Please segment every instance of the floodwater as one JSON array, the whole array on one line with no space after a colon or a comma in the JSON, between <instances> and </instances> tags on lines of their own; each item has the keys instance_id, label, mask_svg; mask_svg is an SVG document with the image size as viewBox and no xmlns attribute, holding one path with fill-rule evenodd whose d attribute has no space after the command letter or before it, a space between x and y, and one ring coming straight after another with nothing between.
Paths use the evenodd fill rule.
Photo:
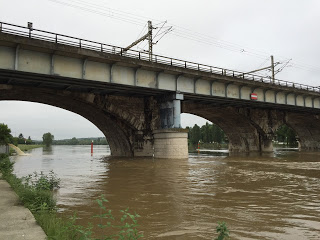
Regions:
<instances>
[{"instance_id":1,"label":"floodwater","mask_svg":"<svg viewBox=\"0 0 320 240\"><path fill-rule=\"evenodd\" d=\"M49 150L39 148L31 151L31 156L17 156L12 158L16 161L15 171L18 176L24 176L35 171L42 171L47 172L53 170L61 180L61 188L57 193L58 204L63 215L71 215L74 211L78 212L81 224L95 221L92 216L101 213L95 201L102 193L109 201L108 206L115 213L122 209L129 207L129 212L136 212L142 216L138 220L145 239L212 239L216 236L215 229L219 220L227 223L232 239L320 239L320 152L304 153L293 151L277 151L272 156L240 157L230 157L227 153L195 154L184 160L143 158L131 159L110 157L110 150L105 146L95 146L94 155L90 157L90 146L54 146Z\"/></svg>"}]
</instances>

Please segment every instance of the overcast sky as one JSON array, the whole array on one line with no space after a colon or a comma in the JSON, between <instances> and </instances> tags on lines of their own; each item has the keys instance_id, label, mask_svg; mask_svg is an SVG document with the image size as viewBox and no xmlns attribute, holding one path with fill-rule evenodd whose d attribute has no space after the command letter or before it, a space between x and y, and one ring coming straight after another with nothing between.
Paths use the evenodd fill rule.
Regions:
<instances>
[{"instance_id":1,"label":"overcast sky","mask_svg":"<svg viewBox=\"0 0 320 240\"><path fill-rule=\"evenodd\" d=\"M152 20L155 26L161 26L163 22L167 20L166 27L173 26L173 31L162 38L154 47L154 53L182 59L245 72L270 65L270 55L274 55L275 61L284 63L290 59L289 66L283 69L276 77L284 80L316 86L320 85L318 78L320 74L320 1L316 0L299 1L295 0L240 0L234 0L162 1L143 0L133 1L125 0L12 0L0 0L0 21L26 26L28 21L33 22L35 28L102 42L124 47L128 45L146 32L145 25L148 20ZM21 133L34 139L40 139L43 133L50 132L58 139L77 137L104 136L94 125L80 116L70 112L50 106L32 103L0 101L0 121L9 125L14 135ZM203 125L206 120L184 115L182 119L182 126L198 124ZM139 45L139 49L146 49L145 43ZM262 71L263 75L270 73Z\"/></svg>"}]
</instances>

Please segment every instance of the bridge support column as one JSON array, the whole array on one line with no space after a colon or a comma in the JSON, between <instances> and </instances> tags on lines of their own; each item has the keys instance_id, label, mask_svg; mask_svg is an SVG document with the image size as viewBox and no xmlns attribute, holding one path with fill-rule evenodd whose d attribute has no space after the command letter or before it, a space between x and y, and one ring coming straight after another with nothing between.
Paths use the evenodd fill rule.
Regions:
<instances>
[{"instance_id":1,"label":"bridge support column","mask_svg":"<svg viewBox=\"0 0 320 240\"><path fill-rule=\"evenodd\" d=\"M161 129L153 131L154 143L154 158L175 158L179 159L184 158L188 158L188 135L187 130L181 129L181 121L180 117L181 111L181 100L183 100L183 94L178 93L168 96L166 96L160 106L160 113Z\"/></svg>"},{"instance_id":2,"label":"bridge support column","mask_svg":"<svg viewBox=\"0 0 320 240\"><path fill-rule=\"evenodd\" d=\"M260 151L263 152L273 152L273 148L272 137L266 137L268 138L261 139L260 142L260 149L261 147Z\"/></svg>"},{"instance_id":3,"label":"bridge support column","mask_svg":"<svg viewBox=\"0 0 320 240\"><path fill-rule=\"evenodd\" d=\"M158 130L154 131L154 157L157 158L172 158L177 159L188 158L188 135L187 130L181 129L161 129L163 130Z\"/></svg>"},{"instance_id":4,"label":"bridge support column","mask_svg":"<svg viewBox=\"0 0 320 240\"><path fill-rule=\"evenodd\" d=\"M161 129L174 128L181 128L181 121L180 117L181 111L181 100L183 100L183 94L176 93L169 96L166 96L160 106L160 111Z\"/></svg>"}]
</instances>

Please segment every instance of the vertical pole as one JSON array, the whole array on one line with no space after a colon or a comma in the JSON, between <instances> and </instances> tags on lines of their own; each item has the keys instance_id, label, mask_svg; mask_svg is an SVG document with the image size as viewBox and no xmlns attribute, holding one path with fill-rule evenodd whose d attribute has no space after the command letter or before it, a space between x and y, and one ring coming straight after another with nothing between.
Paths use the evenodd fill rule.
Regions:
<instances>
[{"instance_id":1,"label":"vertical pole","mask_svg":"<svg viewBox=\"0 0 320 240\"><path fill-rule=\"evenodd\" d=\"M92 139L91 146L91 156L93 156L93 141Z\"/></svg>"},{"instance_id":2,"label":"vertical pole","mask_svg":"<svg viewBox=\"0 0 320 240\"><path fill-rule=\"evenodd\" d=\"M198 149L197 150L199 155L200 151L200 139L198 142Z\"/></svg>"},{"instance_id":3,"label":"vertical pole","mask_svg":"<svg viewBox=\"0 0 320 240\"><path fill-rule=\"evenodd\" d=\"M274 65L274 59L272 55L271 56L271 62L272 76L272 82L274 85L275 80Z\"/></svg>"},{"instance_id":4,"label":"vertical pole","mask_svg":"<svg viewBox=\"0 0 320 240\"><path fill-rule=\"evenodd\" d=\"M152 41L152 22L150 21L148 21L148 30L149 38L148 36L149 44L149 61L152 61L152 44L153 46Z\"/></svg>"},{"instance_id":5,"label":"vertical pole","mask_svg":"<svg viewBox=\"0 0 320 240\"><path fill-rule=\"evenodd\" d=\"M176 99L174 99L173 102L173 118L174 128L180 128L181 126L181 121L180 117L181 111L181 101Z\"/></svg>"}]
</instances>

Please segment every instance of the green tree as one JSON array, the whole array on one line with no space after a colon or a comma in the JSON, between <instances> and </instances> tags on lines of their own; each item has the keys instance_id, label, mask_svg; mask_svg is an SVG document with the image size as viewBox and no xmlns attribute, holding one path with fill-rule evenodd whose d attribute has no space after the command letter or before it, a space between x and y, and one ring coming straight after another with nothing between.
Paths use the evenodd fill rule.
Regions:
<instances>
[{"instance_id":1,"label":"green tree","mask_svg":"<svg viewBox=\"0 0 320 240\"><path fill-rule=\"evenodd\" d=\"M19 142L19 138L17 137L12 137L12 144L16 146L17 146Z\"/></svg>"},{"instance_id":2,"label":"green tree","mask_svg":"<svg viewBox=\"0 0 320 240\"><path fill-rule=\"evenodd\" d=\"M287 125L283 125L279 127L276 132L276 136L275 137L277 141L281 142L285 142L286 140Z\"/></svg>"},{"instance_id":3,"label":"green tree","mask_svg":"<svg viewBox=\"0 0 320 240\"><path fill-rule=\"evenodd\" d=\"M192 129L191 138L192 145L193 144L197 144L201 138L201 130L200 128L196 123Z\"/></svg>"},{"instance_id":4,"label":"green tree","mask_svg":"<svg viewBox=\"0 0 320 240\"><path fill-rule=\"evenodd\" d=\"M213 125L212 133L213 137L213 141L218 143L222 143L224 138L224 133L222 129L216 125Z\"/></svg>"},{"instance_id":5,"label":"green tree","mask_svg":"<svg viewBox=\"0 0 320 240\"><path fill-rule=\"evenodd\" d=\"M20 133L18 137L18 144L24 144L25 142L25 141L24 137L22 133Z\"/></svg>"},{"instance_id":6,"label":"green tree","mask_svg":"<svg viewBox=\"0 0 320 240\"><path fill-rule=\"evenodd\" d=\"M70 141L70 145L78 145L79 143L78 138L77 140L74 136Z\"/></svg>"},{"instance_id":7,"label":"green tree","mask_svg":"<svg viewBox=\"0 0 320 240\"><path fill-rule=\"evenodd\" d=\"M204 143L209 143L210 141L210 133L209 128L210 130L210 125L207 121L206 124L201 127L201 138Z\"/></svg>"},{"instance_id":8,"label":"green tree","mask_svg":"<svg viewBox=\"0 0 320 240\"><path fill-rule=\"evenodd\" d=\"M43 144L45 144L47 146L51 146L53 141L54 137L50 132L43 134Z\"/></svg>"},{"instance_id":9,"label":"green tree","mask_svg":"<svg viewBox=\"0 0 320 240\"><path fill-rule=\"evenodd\" d=\"M7 125L3 123L0 123L0 145L5 145L12 142L11 128L10 130Z\"/></svg>"},{"instance_id":10,"label":"green tree","mask_svg":"<svg viewBox=\"0 0 320 240\"><path fill-rule=\"evenodd\" d=\"M287 146L295 146L297 145L296 134L293 129L289 127L286 125L282 125L281 128L280 126L276 132L276 134L275 138L277 141L286 143Z\"/></svg>"},{"instance_id":11,"label":"green tree","mask_svg":"<svg viewBox=\"0 0 320 240\"><path fill-rule=\"evenodd\" d=\"M291 146L295 146L297 145L296 134L293 129L292 130L289 126L286 133L287 139L287 145Z\"/></svg>"},{"instance_id":12,"label":"green tree","mask_svg":"<svg viewBox=\"0 0 320 240\"><path fill-rule=\"evenodd\" d=\"M26 139L26 144L29 145L33 144L33 143L30 136L29 136L27 140Z\"/></svg>"}]
</instances>

